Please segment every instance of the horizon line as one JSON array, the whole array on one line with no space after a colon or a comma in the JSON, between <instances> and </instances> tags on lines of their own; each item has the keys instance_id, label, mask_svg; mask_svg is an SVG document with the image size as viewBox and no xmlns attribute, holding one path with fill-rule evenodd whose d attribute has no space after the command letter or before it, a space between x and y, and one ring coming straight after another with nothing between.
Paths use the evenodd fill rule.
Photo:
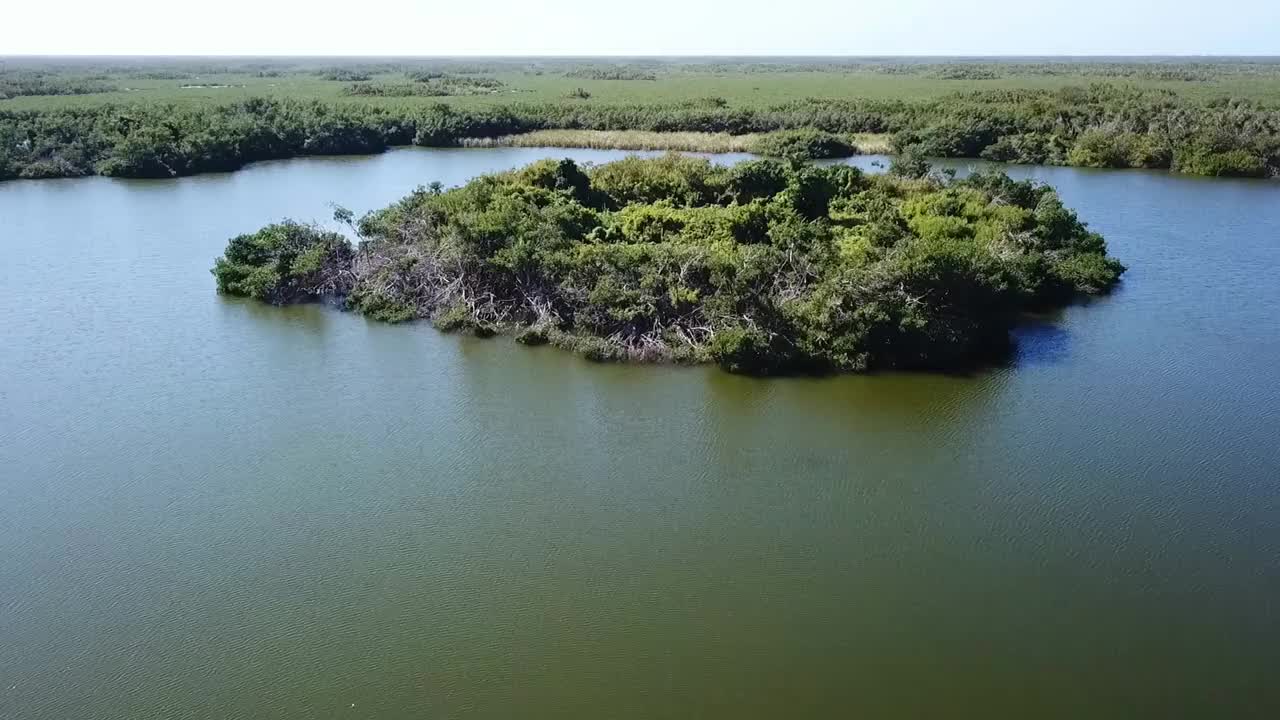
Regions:
<instances>
[{"instance_id":1,"label":"horizon line","mask_svg":"<svg viewBox=\"0 0 1280 720\"><path fill-rule=\"evenodd\" d=\"M1053 53L1047 54L1025 53L970 54L962 53L918 53L902 52L855 54L829 53L805 54L770 53L721 54L717 53L639 53L493 54L473 53L432 55L428 54L296 53L130 53L126 52L82 53L39 52L0 54L0 59L17 58L159 58L180 59L227 58L266 58L277 59L300 58L453 59L591 59L599 58L618 59L776 59L871 59L892 58L1007 59L1036 58L1068 59L1145 58L1179 58L1280 59L1280 54L1218 53Z\"/></svg>"}]
</instances>

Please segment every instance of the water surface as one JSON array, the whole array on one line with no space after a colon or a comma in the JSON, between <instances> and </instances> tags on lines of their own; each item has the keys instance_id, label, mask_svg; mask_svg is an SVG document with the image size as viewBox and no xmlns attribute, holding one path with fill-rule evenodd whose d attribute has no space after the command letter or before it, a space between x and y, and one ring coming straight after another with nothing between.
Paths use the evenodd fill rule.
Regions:
<instances>
[{"instance_id":1,"label":"water surface","mask_svg":"<svg viewBox=\"0 0 1280 720\"><path fill-rule=\"evenodd\" d=\"M994 718L1277 717L1280 707L1280 338L1280 185L1060 168L1014 168L1011 173L1052 182L1131 269L1116 294L1023 327L1014 364L966 378L923 374L757 381L702 368L595 365L556 350L442 335L425 325L385 326L319 306L281 309L217 297L208 269L228 237L282 217L325 219L332 200L363 212L437 179L448 184L552 155L602 161L621 153L523 149L412 150L364 158L298 159L174 181L62 180L0 183L0 618L0 719L184 718Z\"/></svg>"}]
</instances>

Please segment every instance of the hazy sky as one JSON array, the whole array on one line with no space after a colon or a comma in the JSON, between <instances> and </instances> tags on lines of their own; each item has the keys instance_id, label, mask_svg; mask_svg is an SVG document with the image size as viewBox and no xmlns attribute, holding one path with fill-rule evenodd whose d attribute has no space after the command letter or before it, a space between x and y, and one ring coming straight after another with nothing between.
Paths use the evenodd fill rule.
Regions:
<instances>
[{"instance_id":1,"label":"hazy sky","mask_svg":"<svg viewBox=\"0 0 1280 720\"><path fill-rule=\"evenodd\" d=\"M638 0L454 0L449 2L402 0L113 0L4 0L0 18L0 54L322 54L396 55L647 54L1280 54L1280 0L862 0Z\"/></svg>"}]
</instances>

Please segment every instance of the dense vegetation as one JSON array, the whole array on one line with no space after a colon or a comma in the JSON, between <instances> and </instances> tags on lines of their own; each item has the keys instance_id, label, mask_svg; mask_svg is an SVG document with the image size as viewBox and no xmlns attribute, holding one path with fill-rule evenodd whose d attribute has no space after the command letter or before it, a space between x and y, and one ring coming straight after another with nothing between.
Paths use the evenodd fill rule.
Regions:
<instances>
[{"instance_id":1,"label":"dense vegetation","mask_svg":"<svg viewBox=\"0 0 1280 720\"><path fill-rule=\"evenodd\" d=\"M402 124L388 113L352 105L327 105L316 102L252 100L224 107L112 106L51 112L0 114L0 177L51 177L96 174L130 177L165 177L238 168L248 161L311 154L377 153L391 144L405 144L414 139L415 126Z\"/></svg>"},{"instance_id":2,"label":"dense vegetation","mask_svg":"<svg viewBox=\"0 0 1280 720\"><path fill-rule=\"evenodd\" d=\"M0 100L25 96L48 96L79 95L112 92L118 87L99 78L58 77L43 73L25 73L0 73Z\"/></svg>"},{"instance_id":3,"label":"dense vegetation","mask_svg":"<svg viewBox=\"0 0 1280 720\"><path fill-rule=\"evenodd\" d=\"M599 80L645 80L654 81L658 78L654 73L624 67L608 68L585 67L571 70L565 73L565 77L573 78Z\"/></svg>"},{"instance_id":4,"label":"dense vegetation","mask_svg":"<svg viewBox=\"0 0 1280 720\"><path fill-rule=\"evenodd\" d=\"M547 129L755 134L804 129L812 143L796 135L777 137L778 147L761 146L769 155L817 157L846 152L832 144L859 133L892 134L896 151L912 148L934 157L982 157L1006 162L1161 168L1199 175L1280 176L1280 64L1265 61L1199 62L915 62L908 60L677 61L639 60L623 63L558 60L498 59L493 60L277 61L171 61L170 65L116 63L0 66L0 87L19 88L25 96L0 101L0 178L96 174L158 176L234 168L254 160L320 153L364 153L399 144L449 145Z\"/></svg>"},{"instance_id":5,"label":"dense vegetation","mask_svg":"<svg viewBox=\"0 0 1280 720\"><path fill-rule=\"evenodd\" d=\"M600 360L715 362L732 372L765 373L966 368L986 362L1008 349L1010 329L1022 312L1064 305L1079 294L1106 293L1124 270L1049 187L990 173L955 180L912 164L885 176L868 176L851 167L755 160L726 168L675 154L655 159L633 158L585 169L568 160L539 162L516 171L481 177L458 189L421 188L396 204L356 221L343 209L336 214L361 237L358 248L336 233L286 221L233 239L213 270L220 291L280 304L330 297L374 319L395 322L427 317L443 330L514 334L521 343L551 342Z\"/></svg>"},{"instance_id":6,"label":"dense vegetation","mask_svg":"<svg viewBox=\"0 0 1280 720\"><path fill-rule=\"evenodd\" d=\"M765 156L795 160L842 158L857 154L857 149L850 141L834 134L812 129L786 130L761 136L751 147L751 151Z\"/></svg>"},{"instance_id":7,"label":"dense vegetation","mask_svg":"<svg viewBox=\"0 0 1280 720\"><path fill-rule=\"evenodd\" d=\"M367 72L353 69L337 68L330 68L318 72L317 75L324 80L350 82L362 82L371 80L373 76Z\"/></svg>"},{"instance_id":8,"label":"dense vegetation","mask_svg":"<svg viewBox=\"0 0 1280 720\"><path fill-rule=\"evenodd\" d=\"M438 97L491 94L502 88L503 83L490 78L450 76L426 76L418 74L411 77L412 82L387 83L360 82L351 84L344 89L344 94L356 96L404 97L420 96L429 97Z\"/></svg>"}]
</instances>

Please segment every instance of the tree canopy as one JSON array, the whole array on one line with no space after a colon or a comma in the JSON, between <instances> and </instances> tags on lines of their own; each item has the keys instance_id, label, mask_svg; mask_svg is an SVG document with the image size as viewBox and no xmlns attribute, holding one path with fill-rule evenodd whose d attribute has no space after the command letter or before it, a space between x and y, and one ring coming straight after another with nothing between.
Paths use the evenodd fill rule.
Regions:
<instances>
[{"instance_id":1,"label":"tree canopy","mask_svg":"<svg viewBox=\"0 0 1280 720\"><path fill-rule=\"evenodd\" d=\"M867 176L855 168L755 160L724 168L703 160L673 154L653 159L632 158L584 168L569 160L542 161L511 172L482 176L457 189L425 188L352 224L360 238L358 246L331 232L287 222L233 239L213 270L220 291L282 304L334 296L352 310L386 322L428 318L445 330L514 333L521 342L550 342L601 360L714 362L731 371L753 373L856 371L886 368L953 369L980 365L1008 350L1010 330L1021 312L1064 305L1080 294L1106 293L1118 280L1124 267L1107 255L1104 239L1088 229L1049 187L988 172L957 180L926 172L915 176Z\"/></svg>"},{"instance_id":2,"label":"tree canopy","mask_svg":"<svg viewBox=\"0 0 1280 720\"><path fill-rule=\"evenodd\" d=\"M500 101L466 108L448 104L445 96L494 93L493 81L475 77L433 76L416 81L351 83L347 102L260 98L219 105L109 104L78 108L13 111L0 106L0 179L100 174L133 177L165 177L238 168L247 162L303 155L372 153L396 145L449 146L474 138L489 138L549 129L688 131L731 134L768 133L755 150L769 156L804 159L851 154L850 133L891 134L896 151L913 150L928 157L982 157L1006 162L1113 167L1167 168L1192 175L1280 176L1280 113L1272 106L1249 100L1196 100L1157 91L1102 84L1053 90L988 90L960 93L929 101L812 98L773 105L730 103L721 98L659 103L597 103L590 95L553 102ZM399 97L405 104L382 104Z\"/></svg>"}]
</instances>

